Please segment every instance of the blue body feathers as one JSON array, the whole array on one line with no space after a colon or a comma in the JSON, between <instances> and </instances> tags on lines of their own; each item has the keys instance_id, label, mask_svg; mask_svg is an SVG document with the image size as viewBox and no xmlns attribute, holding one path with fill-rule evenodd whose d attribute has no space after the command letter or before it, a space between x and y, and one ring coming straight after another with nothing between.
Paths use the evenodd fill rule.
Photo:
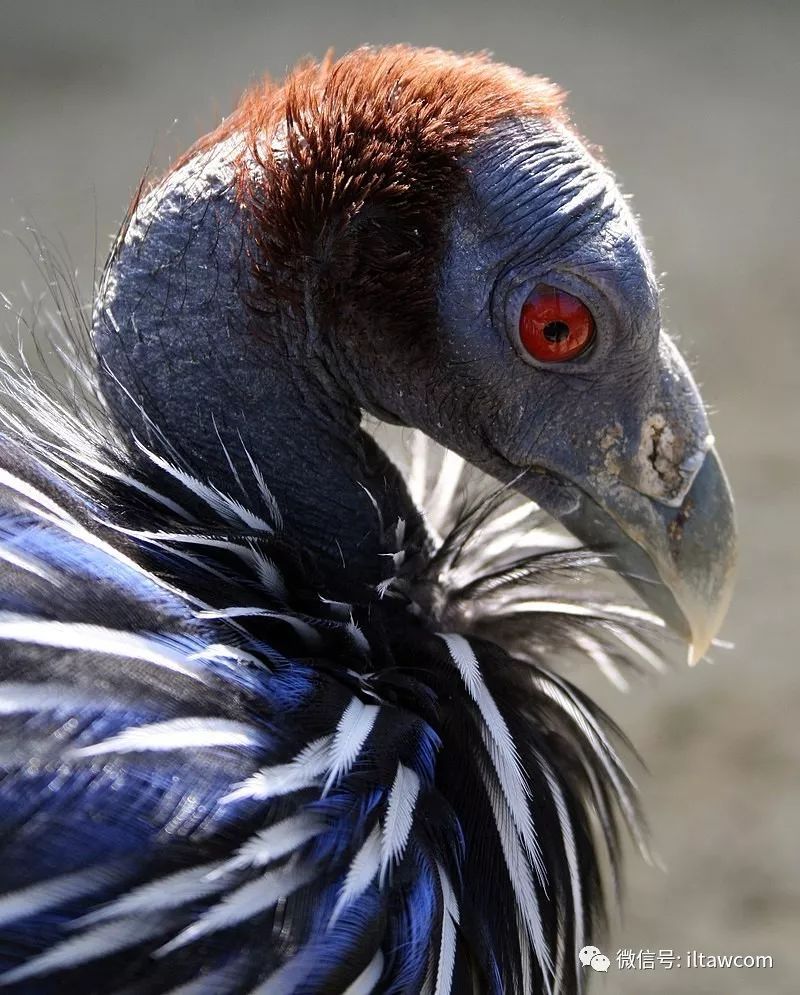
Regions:
<instances>
[{"instance_id":1,"label":"blue body feathers","mask_svg":"<svg viewBox=\"0 0 800 995\"><path fill-rule=\"evenodd\" d=\"M346 603L329 599L308 557L284 538L270 500L251 509L159 456L87 438L69 461L52 438L17 428L0 450L0 725L2 736L0 791L0 987L11 992L348 992L574 992L582 985L575 954L602 916L597 846L617 852L617 808L632 823L637 819L633 788L617 754L615 729L575 688L539 661L558 641L565 619L607 641L633 623L612 605L557 602L541 578L585 569L584 553L510 548L505 534L515 519L531 531L527 513L515 511L498 526L496 501L465 516L431 555L402 549L403 524L391 527L386 546L397 575ZM514 595L540 633L515 655L519 618Z\"/></svg>"}]
</instances>

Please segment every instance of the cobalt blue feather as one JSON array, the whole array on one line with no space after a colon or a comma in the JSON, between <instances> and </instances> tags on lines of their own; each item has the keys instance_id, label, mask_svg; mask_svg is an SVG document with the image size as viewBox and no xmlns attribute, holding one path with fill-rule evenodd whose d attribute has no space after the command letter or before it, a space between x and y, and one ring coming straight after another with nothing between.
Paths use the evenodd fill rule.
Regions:
<instances>
[{"instance_id":1,"label":"cobalt blue feather","mask_svg":"<svg viewBox=\"0 0 800 995\"><path fill-rule=\"evenodd\" d=\"M432 556L396 555L397 576L346 604L329 600L312 562L283 535L269 496L255 509L204 485L201 474L143 451L132 454L107 425L98 437L95 414L68 409L20 367L5 372L9 430L0 447L0 855L0 987L10 993L80 993L578 992L582 982L575 952L598 930L602 904L598 846L617 859L617 809L632 826L637 816L633 787L618 757L618 731L573 686L541 663L562 630L551 578L585 571L585 554L520 547L488 555L484 546L499 501L491 500L462 517ZM585 615L568 618L606 641L631 622L596 599ZM522 646L514 604L538 597L547 610L524 615L539 635ZM402 551L402 524L387 537L387 553ZM71 431L68 448L55 432Z\"/></svg>"}]
</instances>

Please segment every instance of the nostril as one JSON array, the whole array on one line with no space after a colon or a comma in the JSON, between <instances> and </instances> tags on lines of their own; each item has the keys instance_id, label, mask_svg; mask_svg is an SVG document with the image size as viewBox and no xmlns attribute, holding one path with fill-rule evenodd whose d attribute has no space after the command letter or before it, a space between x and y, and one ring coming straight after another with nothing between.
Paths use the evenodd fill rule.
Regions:
<instances>
[{"instance_id":1,"label":"nostril","mask_svg":"<svg viewBox=\"0 0 800 995\"><path fill-rule=\"evenodd\" d=\"M645 420L637 453L634 462L638 478L634 486L643 493L665 504L677 506L683 498L703 460L704 453L698 453L695 448L662 413L653 413Z\"/></svg>"}]
</instances>

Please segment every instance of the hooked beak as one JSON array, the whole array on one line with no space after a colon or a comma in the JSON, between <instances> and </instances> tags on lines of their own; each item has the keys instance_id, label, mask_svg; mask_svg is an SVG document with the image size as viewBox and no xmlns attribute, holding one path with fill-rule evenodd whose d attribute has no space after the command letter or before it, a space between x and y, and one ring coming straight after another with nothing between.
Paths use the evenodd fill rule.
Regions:
<instances>
[{"instance_id":1,"label":"hooked beak","mask_svg":"<svg viewBox=\"0 0 800 995\"><path fill-rule=\"evenodd\" d=\"M608 555L612 567L625 578L655 613L689 644L689 664L696 664L705 654L722 624L730 602L736 559L736 534L731 491L714 448L708 451L681 503L676 507L659 502L623 484L606 491L600 501L582 491L576 507L560 517L565 527L590 547Z\"/></svg>"},{"instance_id":2,"label":"hooked beak","mask_svg":"<svg viewBox=\"0 0 800 995\"><path fill-rule=\"evenodd\" d=\"M621 404L617 399L595 420L596 434L582 447L563 448L541 468L561 482L561 494L533 474L520 486L588 547L607 556L611 567L626 579L654 612L689 645L689 662L694 664L703 657L721 626L731 598L736 557L736 535L732 495L713 444L702 400L689 370L667 334L661 336L658 361L640 404Z\"/></svg>"}]
</instances>

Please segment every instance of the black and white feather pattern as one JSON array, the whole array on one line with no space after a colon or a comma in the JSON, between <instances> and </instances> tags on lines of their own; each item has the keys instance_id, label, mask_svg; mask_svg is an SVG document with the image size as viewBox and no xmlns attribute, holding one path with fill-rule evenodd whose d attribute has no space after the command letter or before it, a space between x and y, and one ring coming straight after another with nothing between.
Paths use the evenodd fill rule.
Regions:
<instances>
[{"instance_id":1,"label":"black and white feather pattern","mask_svg":"<svg viewBox=\"0 0 800 995\"><path fill-rule=\"evenodd\" d=\"M386 553L393 575L347 604L330 600L309 557L285 538L265 470L245 455L262 499L258 508L244 504L233 467L229 494L205 484L201 469L173 461L168 445L125 447L85 383L78 404L15 361L3 373L6 430L0 453L0 988L11 993L365 993L574 993L583 990L577 951L602 928L604 863L616 873L621 822L641 837L635 789L620 756L626 744L609 719L557 670L566 653L587 656L619 682L623 658L658 663L647 638L653 617L593 593L599 564L584 551L555 547L534 510L492 495L446 527L460 475L453 457L446 457L430 503L431 524L443 533L433 554L405 548L403 523L386 523ZM427 475L420 447L411 475L420 489Z\"/></svg>"}]
</instances>

